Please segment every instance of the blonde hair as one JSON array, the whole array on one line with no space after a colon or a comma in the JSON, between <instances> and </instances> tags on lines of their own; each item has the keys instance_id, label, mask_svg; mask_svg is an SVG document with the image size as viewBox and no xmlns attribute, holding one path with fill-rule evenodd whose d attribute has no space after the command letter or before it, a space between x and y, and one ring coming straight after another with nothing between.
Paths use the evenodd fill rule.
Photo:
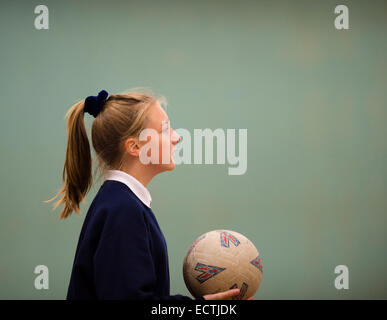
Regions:
<instances>
[{"instance_id":1,"label":"blonde hair","mask_svg":"<svg viewBox=\"0 0 387 320\"><path fill-rule=\"evenodd\" d=\"M104 176L109 169L120 169L125 155L124 142L131 137L138 137L141 131L145 128L148 114L151 106L157 102L166 108L167 101L164 96L154 94L148 88L135 88L128 92L110 95L104 104L102 109L93 122L91 131L92 139L92 145L96 155L97 165L96 170L100 173L99 177ZM54 211L60 204L65 204L59 218L65 220L74 210L79 216L80 212L79 204L83 200L93 184L92 165L92 159L89 142L84 122L84 99L71 107L66 113L67 121L68 140L64 167L62 176L63 186L53 198L44 202L49 203L62 194L62 198L52 207Z\"/></svg>"}]
</instances>

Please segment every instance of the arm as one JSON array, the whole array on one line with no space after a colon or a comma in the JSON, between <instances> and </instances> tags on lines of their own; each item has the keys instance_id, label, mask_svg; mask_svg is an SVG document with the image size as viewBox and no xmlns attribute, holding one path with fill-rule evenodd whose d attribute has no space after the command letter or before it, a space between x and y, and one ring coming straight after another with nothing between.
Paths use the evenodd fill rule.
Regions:
<instances>
[{"instance_id":1,"label":"arm","mask_svg":"<svg viewBox=\"0 0 387 320\"><path fill-rule=\"evenodd\" d=\"M149 246L148 230L146 226L142 211L135 208L131 207L118 210L109 213L111 217L108 228L109 232L104 232L99 242L94 258L94 281L98 299L109 299L120 300L124 299L135 300L133 299L148 300L158 299L169 300L193 300L186 296L179 295L171 296L157 296L154 290L156 282L156 277L151 252Z\"/></svg>"}]
</instances>

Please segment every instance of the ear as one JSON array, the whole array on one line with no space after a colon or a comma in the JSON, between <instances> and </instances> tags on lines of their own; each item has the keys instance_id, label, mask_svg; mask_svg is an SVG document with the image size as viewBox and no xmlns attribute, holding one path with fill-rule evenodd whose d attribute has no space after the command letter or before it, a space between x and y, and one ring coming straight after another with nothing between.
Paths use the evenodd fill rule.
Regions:
<instances>
[{"instance_id":1,"label":"ear","mask_svg":"<svg viewBox=\"0 0 387 320\"><path fill-rule=\"evenodd\" d=\"M128 138L125 142L125 149L127 153L134 157L139 157L140 147L138 140L134 138Z\"/></svg>"}]
</instances>

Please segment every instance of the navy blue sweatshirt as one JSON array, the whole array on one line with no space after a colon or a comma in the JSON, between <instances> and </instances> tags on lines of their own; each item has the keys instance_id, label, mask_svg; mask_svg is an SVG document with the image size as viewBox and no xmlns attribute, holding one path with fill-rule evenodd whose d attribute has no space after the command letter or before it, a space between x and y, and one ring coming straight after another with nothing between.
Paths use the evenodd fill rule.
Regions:
<instances>
[{"instance_id":1,"label":"navy blue sweatshirt","mask_svg":"<svg viewBox=\"0 0 387 320\"><path fill-rule=\"evenodd\" d=\"M193 300L187 296L179 295L171 296L167 247L165 239L152 210L141 202L127 185L119 181L105 180L92 202L85 218L82 228L77 247L67 295L67 300L112 299L116 300L131 299Z\"/></svg>"}]
</instances>

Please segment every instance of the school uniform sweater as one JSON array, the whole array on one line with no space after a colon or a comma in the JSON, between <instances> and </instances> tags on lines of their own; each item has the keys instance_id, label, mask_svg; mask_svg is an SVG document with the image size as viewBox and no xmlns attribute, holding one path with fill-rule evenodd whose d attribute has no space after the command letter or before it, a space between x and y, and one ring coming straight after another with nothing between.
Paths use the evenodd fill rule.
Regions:
<instances>
[{"instance_id":1,"label":"school uniform sweater","mask_svg":"<svg viewBox=\"0 0 387 320\"><path fill-rule=\"evenodd\" d=\"M116 300L131 299L193 300L191 298L181 295L170 295L170 282L167 247L164 236L150 207L151 198L146 188L133 177L122 171L110 170L110 180L105 180L92 202L85 218L81 231L77 247L67 295L67 300L112 299Z\"/></svg>"}]
</instances>

